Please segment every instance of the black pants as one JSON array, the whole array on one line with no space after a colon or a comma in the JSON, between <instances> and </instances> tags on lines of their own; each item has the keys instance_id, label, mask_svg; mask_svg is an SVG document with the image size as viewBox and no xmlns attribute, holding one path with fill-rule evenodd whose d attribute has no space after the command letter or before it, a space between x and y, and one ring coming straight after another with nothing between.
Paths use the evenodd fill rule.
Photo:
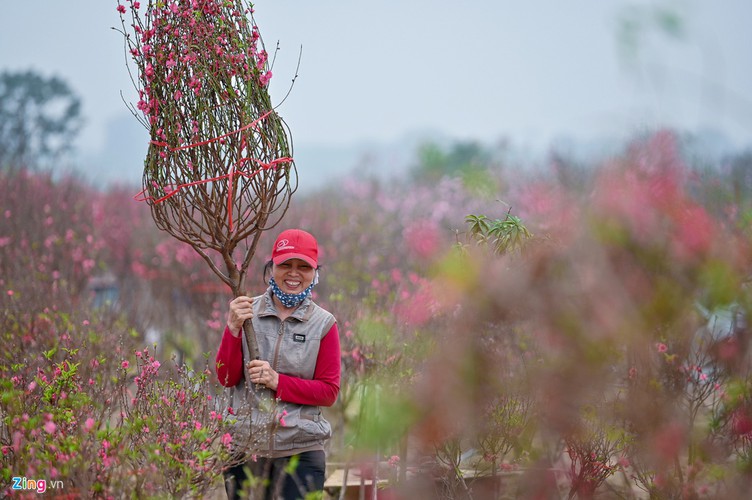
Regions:
<instances>
[{"instance_id":1,"label":"black pants","mask_svg":"<svg viewBox=\"0 0 752 500\"><path fill-rule=\"evenodd\" d=\"M287 500L296 500L304 498L308 492L322 491L325 479L325 455L324 451L319 450L300 453L296 455L298 462L294 470L285 471L292 457L274 458L262 458L232 467L225 471L224 475L226 492L229 500L237 500L248 498L251 490L264 492L263 500L276 500L280 498ZM250 471L257 483L248 477L246 470Z\"/></svg>"}]
</instances>

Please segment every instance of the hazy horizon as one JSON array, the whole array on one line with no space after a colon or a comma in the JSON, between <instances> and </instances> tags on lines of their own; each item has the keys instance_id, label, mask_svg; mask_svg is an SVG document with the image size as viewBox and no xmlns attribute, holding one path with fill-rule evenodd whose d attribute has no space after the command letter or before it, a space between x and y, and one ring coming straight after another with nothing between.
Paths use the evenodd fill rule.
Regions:
<instances>
[{"instance_id":1,"label":"hazy horizon","mask_svg":"<svg viewBox=\"0 0 752 500\"><path fill-rule=\"evenodd\" d=\"M286 95L300 57L300 66L293 90L278 110L291 127L301 178L307 183L320 182L319 176L346 168L353 159L382 147L388 157L416 136L435 136L447 141L474 140L489 144L505 140L521 151L535 152L557 144L587 145L605 141L617 143L646 130L667 127L696 134L714 134L736 149L752 145L752 68L748 47L752 46L752 1L724 0L710 4L701 1L575 0L564 5L556 0L525 3L478 1L463 6L445 1L346 3L324 0L315 4L279 0L255 3L255 18L270 52L279 44L270 91L275 104ZM8 3L0 20L0 71L30 70L64 79L83 100L83 115L87 122L76 145L79 154L74 161L100 173L102 179L122 176L138 180L148 137L121 99L131 102L136 94L126 70L122 36L112 28L120 25L115 1L85 0L69 5L44 1Z\"/></svg>"}]
</instances>

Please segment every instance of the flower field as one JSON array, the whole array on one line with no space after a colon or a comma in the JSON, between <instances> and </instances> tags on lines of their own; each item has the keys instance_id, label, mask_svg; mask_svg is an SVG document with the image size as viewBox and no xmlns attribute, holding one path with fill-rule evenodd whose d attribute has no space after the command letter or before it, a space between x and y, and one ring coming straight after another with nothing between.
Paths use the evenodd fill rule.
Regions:
<instances>
[{"instance_id":1,"label":"flower field","mask_svg":"<svg viewBox=\"0 0 752 500\"><path fill-rule=\"evenodd\" d=\"M752 486L752 369L749 347L752 162L742 156L722 165L692 165L675 133L662 131L629 143L618 157L588 168L557 160L539 169L517 167L496 159L436 175L407 175L389 180L352 176L324 190L294 196L281 225L262 236L246 285L253 294L265 290L260 273L278 228L301 227L318 237L323 267L313 298L337 316L341 336L343 377L339 400L328 412L335 429L328 454L329 470L380 481L380 498L743 498ZM0 294L2 302L0 430L2 493L11 497L37 493L13 490L17 478L44 482L47 491L73 498L201 497L222 490L222 469L232 462L229 425L234 413L215 377L213 362L232 294L191 247L156 229L146 204L133 200L137 187L95 189L80 180L24 169L0 171Z\"/></svg>"}]
</instances>

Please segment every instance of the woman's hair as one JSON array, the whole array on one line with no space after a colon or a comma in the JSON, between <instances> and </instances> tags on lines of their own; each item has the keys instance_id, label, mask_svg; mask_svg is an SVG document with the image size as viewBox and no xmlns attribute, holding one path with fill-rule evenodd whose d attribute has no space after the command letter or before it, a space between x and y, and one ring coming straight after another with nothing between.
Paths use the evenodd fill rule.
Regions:
<instances>
[{"instance_id":1,"label":"woman's hair","mask_svg":"<svg viewBox=\"0 0 752 500\"><path fill-rule=\"evenodd\" d=\"M270 284L269 283L269 277L270 277L273 265L273 260L269 259L265 264L263 268L262 275L262 282L266 285Z\"/></svg>"}]
</instances>

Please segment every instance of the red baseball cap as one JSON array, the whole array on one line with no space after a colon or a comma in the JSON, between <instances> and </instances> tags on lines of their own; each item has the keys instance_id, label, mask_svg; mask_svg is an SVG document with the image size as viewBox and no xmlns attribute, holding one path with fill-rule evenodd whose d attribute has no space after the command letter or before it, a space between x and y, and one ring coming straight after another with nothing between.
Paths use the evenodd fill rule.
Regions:
<instances>
[{"instance_id":1,"label":"red baseball cap","mask_svg":"<svg viewBox=\"0 0 752 500\"><path fill-rule=\"evenodd\" d=\"M277 238L272 251L272 261L277 265L294 258L302 259L313 267L317 269L318 247L316 239L309 233L299 229L289 229L282 232Z\"/></svg>"}]
</instances>

